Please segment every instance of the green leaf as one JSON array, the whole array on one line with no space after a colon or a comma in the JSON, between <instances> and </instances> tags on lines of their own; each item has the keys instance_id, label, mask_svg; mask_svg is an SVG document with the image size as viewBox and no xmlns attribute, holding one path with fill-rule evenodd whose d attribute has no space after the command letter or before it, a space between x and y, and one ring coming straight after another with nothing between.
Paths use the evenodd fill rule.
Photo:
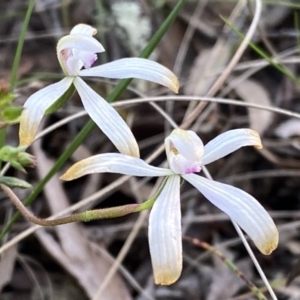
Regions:
<instances>
[{"instance_id":1,"label":"green leaf","mask_svg":"<svg viewBox=\"0 0 300 300\"><path fill-rule=\"evenodd\" d=\"M15 95L4 90L4 91L0 89L0 107L5 107L11 103L15 98Z\"/></svg>"},{"instance_id":2,"label":"green leaf","mask_svg":"<svg viewBox=\"0 0 300 300\"><path fill-rule=\"evenodd\" d=\"M25 181L14 177L4 176L0 176L0 183L12 188L19 188L28 189L32 189L32 185Z\"/></svg>"},{"instance_id":3,"label":"green leaf","mask_svg":"<svg viewBox=\"0 0 300 300\"><path fill-rule=\"evenodd\" d=\"M8 107L3 110L3 117L4 121L11 123L12 122L18 122L19 120L19 118L24 108L20 107L10 106L12 107Z\"/></svg>"},{"instance_id":4,"label":"green leaf","mask_svg":"<svg viewBox=\"0 0 300 300\"><path fill-rule=\"evenodd\" d=\"M75 88L73 84L72 84L66 92L53 104L46 110L45 115L47 115L54 112L64 105L71 97L73 94L75 90Z\"/></svg>"}]
</instances>

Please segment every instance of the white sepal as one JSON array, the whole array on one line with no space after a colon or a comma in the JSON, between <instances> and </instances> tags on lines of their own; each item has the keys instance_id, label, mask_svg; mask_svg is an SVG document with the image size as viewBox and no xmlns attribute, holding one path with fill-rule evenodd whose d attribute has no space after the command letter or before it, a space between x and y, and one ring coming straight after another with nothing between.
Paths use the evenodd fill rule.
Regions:
<instances>
[{"instance_id":1,"label":"white sepal","mask_svg":"<svg viewBox=\"0 0 300 300\"><path fill-rule=\"evenodd\" d=\"M235 130L230 130L223 133L218 136L209 142L204 146L204 152L202 160L202 165L206 165L227 155L237 150L242 147L247 146L254 146L259 149L263 148L262 147L261 140L259 135L256 131L249 129L233 129Z\"/></svg>"},{"instance_id":2,"label":"white sepal","mask_svg":"<svg viewBox=\"0 0 300 300\"><path fill-rule=\"evenodd\" d=\"M79 76L86 76L101 77L117 79L131 78L135 78L142 79L154 82L165 86L172 90L173 92L177 93L179 88L179 83L177 78L174 73L165 67L158 63L148 59L138 58L124 58L85 70L81 70L79 73Z\"/></svg>"},{"instance_id":3,"label":"white sepal","mask_svg":"<svg viewBox=\"0 0 300 300\"><path fill-rule=\"evenodd\" d=\"M70 34L81 34L89 36L92 36L96 34L97 32L96 28L93 27L89 25L85 24L79 24L75 26L74 26L71 31Z\"/></svg>"},{"instance_id":4,"label":"white sepal","mask_svg":"<svg viewBox=\"0 0 300 300\"><path fill-rule=\"evenodd\" d=\"M173 174L171 170L152 166L148 164L144 161L138 158L126 155L119 153L108 153L104 154L101 154L89 157L76 163L66 171L66 173L60 178L67 181L72 180L83 176L88 174L99 173L117 173L125 175L138 176L144 177L145 176L154 177L161 176L165 176Z\"/></svg>"},{"instance_id":5,"label":"white sepal","mask_svg":"<svg viewBox=\"0 0 300 300\"><path fill-rule=\"evenodd\" d=\"M163 285L169 285L175 282L180 276L182 269L182 242L181 219L180 196L180 175L174 175L169 177L166 184L161 193L158 197L150 213L149 222L149 243L150 251L155 283Z\"/></svg>"},{"instance_id":6,"label":"white sepal","mask_svg":"<svg viewBox=\"0 0 300 300\"><path fill-rule=\"evenodd\" d=\"M50 85L38 91L32 95L28 98L24 105L24 109L21 115L20 122L19 139L20 137L20 146L27 146L31 144L34 139L38 129L41 120L46 110L60 98L68 89L72 85L73 78L65 78L60 81L56 83Z\"/></svg>"},{"instance_id":7,"label":"white sepal","mask_svg":"<svg viewBox=\"0 0 300 300\"><path fill-rule=\"evenodd\" d=\"M61 38L58 43L57 46L57 54L61 53L62 50L67 49L75 49L87 52L93 53L97 53L105 51L101 43L94 38L90 36L81 34L73 34L71 35L67 35Z\"/></svg>"},{"instance_id":8,"label":"white sepal","mask_svg":"<svg viewBox=\"0 0 300 300\"><path fill-rule=\"evenodd\" d=\"M74 80L74 85L80 96L84 107L87 112L91 118L121 153L132 156L139 157L139 148L134 136L125 121L121 117L116 110L93 90L80 78L76 77Z\"/></svg>"},{"instance_id":9,"label":"white sepal","mask_svg":"<svg viewBox=\"0 0 300 300\"><path fill-rule=\"evenodd\" d=\"M242 228L250 237L259 250L264 254L270 254L273 250L277 248L279 238L277 229L272 219L265 209L261 205L257 200L247 193L237 188L211 180L205 178L194 174L182 175L182 177L197 189L211 202L217 207L224 212Z\"/></svg>"}]
</instances>

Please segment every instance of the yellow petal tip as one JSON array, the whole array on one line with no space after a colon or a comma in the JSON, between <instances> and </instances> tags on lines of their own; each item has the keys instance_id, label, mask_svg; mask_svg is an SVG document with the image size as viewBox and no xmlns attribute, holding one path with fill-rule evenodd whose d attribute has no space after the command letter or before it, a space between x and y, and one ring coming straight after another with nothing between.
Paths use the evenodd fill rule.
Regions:
<instances>
[{"instance_id":1,"label":"yellow petal tip","mask_svg":"<svg viewBox=\"0 0 300 300\"><path fill-rule=\"evenodd\" d=\"M178 78L175 76L174 80L173 78L174 87L172 89L173 92L177 94L178 94L180 86Z\"/></svg>"},{"instance_id":2,"label":"yellow petal tip","mask_svg":"<svg viewBox=\"0 0 300 300\"><path fill-rule=\"evenodd\" d=\"M257 131L250 129L245 129L247 132L255 138L255 143L256 141L255 145L253 142L253 146L257 149L262 149L263 147L259 133Z\"/></svg>"},{"instance_id":3,"label":"yellow petal tip","mask_svg":"<svg viewBox=\"0 0 300 300\"><path fill-rule=\"evenodd\" d=\"M155 284L160 285L170 285L176 282L180 276L180 272L179 274L175 274L161 273L156 272L154 275L154 278Z\"/></svg>"},{"instance_id":4,"label":"yellow petal tip","mask_svg":"<svg viewBox=\"0 0 300 300\"><path fill-rule=\"evenodd\" d=\"M61 177L60 175L60 179L65 181L69 181L76 178L73 176L73 172L69 170L73 168L72 167L66 171Z\"/></svg>"},{"instance_id":5,"label":"yellow petal tip","mask_svg":"<svg viewBox=\"0 0 300 300\"><path fill-rule=\"evenodd\" d=\"M279 237L277 229L272 235L264 244L259 247L260 251L265 255L269 255L278 247Z\"/></svg>"}]
</instances>

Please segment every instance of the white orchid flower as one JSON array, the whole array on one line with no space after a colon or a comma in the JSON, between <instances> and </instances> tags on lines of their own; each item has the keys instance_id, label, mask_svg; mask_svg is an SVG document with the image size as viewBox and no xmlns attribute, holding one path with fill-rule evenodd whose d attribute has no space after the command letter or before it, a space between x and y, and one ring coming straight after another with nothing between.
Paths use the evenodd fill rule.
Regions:
<instances>
[{"instance_id":1,"label":"white orchid flower","mask_svg":"<svg viewBox=\"0 0 300 300\"><path fill-rule=\"evenodd\" d=\"M107 77L116 79L133 78L143 79L155 82L170 88L173 92L178 92L179 85L177 77L169 70L158 63L150 60L139 58L125 58L91 68L97 57L96 53L105 51L103 47L92 35L96 34L96 29L88 25L83 24L79 24L72 29L69 35L62 37L57 44L57 53L58 59L66 77L60 81L50 85L38 91L28 98L24 105L24 109L21 116L19 133L21 146L27 146L31 144L37 132L41 120L46 110L54 104L70 87L73 84L81 98L84 107L89 115L98 126L108 137L120 152L129 155L139 157L139 149L136 141L132 133L125 122L115 110L101 97L84 82L80 77Z\"/></svg>"},{"instance_id":2,"label":"white orchid flower","mask_svg":"<svg viewBox=\"0 0 300 300\"><path fill-rule=\"evenodd\" d=\"M180 185L180 178L184 179L196 188L212 203L227 214L246 232L260 251L264 254L269 254L278 246L278 232L272 219L259 202L247 193L235 187L207 179L194 173L200 171L203 166L229 154L241 147L253 145L258 148L262 147L260 138L257 132L249 129L237 129L228 131L220 135L204 146L200 138L192 131L187 131L180 129L175 129L165 140L166 153L170 169L153 167L140 159L117 153L102 154L90 157L75 164L61 177L65 180L71 180L92 173L105 172L136 176L168 176L167 182L155 202L149 216L149 244L154 274L155 283L166 285L174 283L180 276L182 269L182 239L181 232Z\"/></svg>"}]
</instances>

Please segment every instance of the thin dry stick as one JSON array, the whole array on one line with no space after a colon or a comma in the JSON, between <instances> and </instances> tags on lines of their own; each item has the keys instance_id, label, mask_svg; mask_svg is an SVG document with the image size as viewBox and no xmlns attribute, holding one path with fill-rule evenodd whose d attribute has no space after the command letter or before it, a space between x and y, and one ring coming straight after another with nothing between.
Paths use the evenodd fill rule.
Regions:
<instances>
[{"instance_id":1,"label":"thin dry stick","mask_svg":"<svg viewBox=\"0 0 300 300\"><path fill-rule=\"evenodd\" d=\"M173 71L179 78L181 72L183 63L192 38L195 31L195 26L193 25L193 21L200 18L203 12L203 11L207 4L208 0L204 0L199 2L191 18L179 48L174 65Z\"/></svg>"},{"instance_id":2,"label":"thin dry stick","mask_svg":"<svg viewBox=\"0 0 300 300\"><path fill-rule=\"evenodd\" d=\"M190 242L196 246L200 247L204 249L212 254L216 256L228 266L241 280L245 282L245 283L254 295L260 300L267 300L267 299L257 287L240 271L234 263L227 258L219 251L216 248L209 244L205 242L195 238L185 236L183 239Z\"/></svg>"},{"instance_id":3,"label":"thin dry stick","mask_svg":"<svg viewBox=\"0 0 300 300\"><path fill-rule=\"evenodd\" d=\"M217 80L209 91L207 96L212 96L216 94L216 93L224 83L231 72L240 59L242 55L246 49L256 30L261 14L262 9L262 5L261 0L256 0L256 7L253 19L248 31L245 37L237 50L235 54L225 69ZM181 128L185 129L189 127L194 120L199 116L199 114L203 109L203 105L200 103L186 121L182 125L181 123Z\"/></svg>"},{"instance_id":4,"label":"thin dry stick","mask_svg":"<svg viewBox=\"0 0 300 300\"><path fill-rule=\"evenodd\" d=\"M210 97L192 96L178 96L174 95L172 96L146 97L147 98L137 98L125 100L126 104L130 105L142 103L149 101L157 102L172 101L197 101L210 102L222 104L233 105L252 108L264 110L284 115L291 117L300 118L300 114L292 111L280 108L270 106L266 106L257 104L241 102L241 101L233 99L217 98ZM115 107L123 107L124 103L120 101L113 106Z\"/></svg>"}]
</instances>

